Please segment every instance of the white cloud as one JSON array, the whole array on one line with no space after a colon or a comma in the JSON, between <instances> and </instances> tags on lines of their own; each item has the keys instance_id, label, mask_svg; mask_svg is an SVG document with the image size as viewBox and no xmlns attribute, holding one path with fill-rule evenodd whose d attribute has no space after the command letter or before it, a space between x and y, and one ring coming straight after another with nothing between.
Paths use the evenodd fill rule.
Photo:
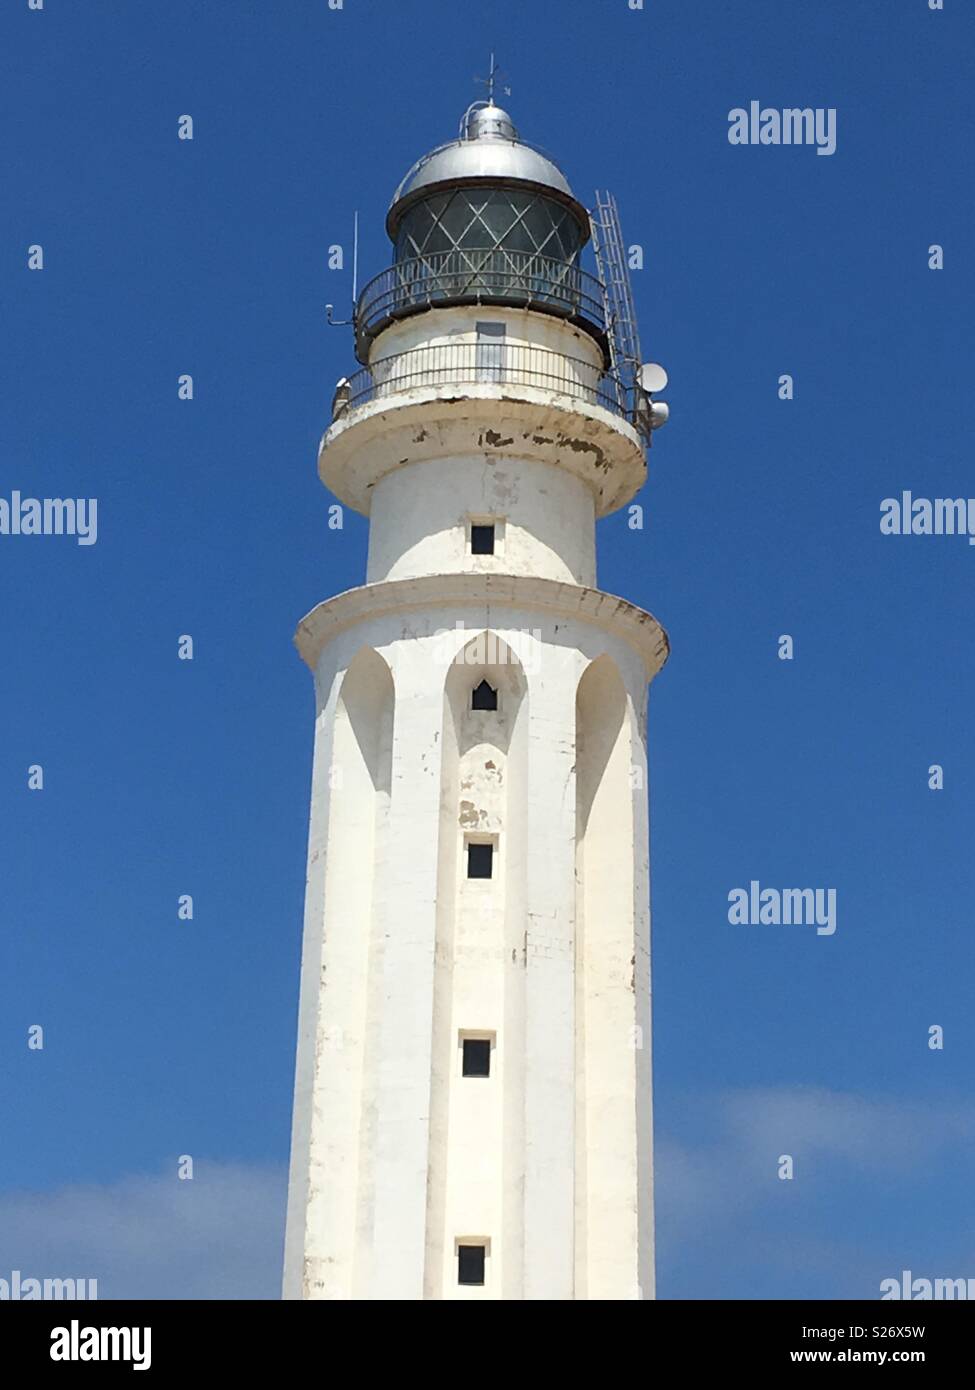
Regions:
<instances>
[{"instance_id":1,"label":"white cloud","mask_svg":"<svg viewBox=\"0 0 975 1390\"><path fill-rule=\"evenodd\" d=\"M694 1117L692 1138L658 1128L656 1174L659 1275L663 1296L722 1297L876 1296L880 1278L908 1267L945 1276L975 1276L960 1231L957 1244L934 1232L929 1243L903 1223L919 1198L929 1205L945 1170L967 1173L975 1156L975 1106L844 1093L809 1087L778 1087L688 1097L680 1104L681 1115ZM194 1180L180 1182L175 1175L131 1176L114 1182L0 1196L0 1278L19 1268L23 1277L98 1278L100 1298L277 1299L280 1291L286 1185L285 1165L251 1166L196 1161ZM795 1184L776 1177L777 1157L791 1153L798 1164ZM855 1231L848 1228L861 1193L869 1196L872 1213Z\"/></svg>"},{"instance_id":2,"label":"white cloud","mask_svg":"<svg viewBox=\"0 0 975 1390\"><path fill-rule=\"evenodd\" d=\"M953 1225L912 1221L912 1214L937 1211L944 1202L940 1186L951 1173L957 1183L975 1159L975 1105L894 1098L809 1087L748 1089L682 1099L679 1115L693 1127L679 1136L659 1125L656 1155L656 1195L658 1275L663 1296L714 1297L876 1297L880 1278L903 1267L930 1267L967 1277L966 1249L956 1241ZM780 1181L776 1171L782 1153L795 1160L795 1181Z\"/></svg>"},{"instance_id":3,"label":"white cloud","mask_svg":"<svg viewBox=\"0 0 975 1390\"><path fill-rule=\"evenodd\" d=\"M236 1165L196 1160L193 1180L179 1181L174 1171L163 1176L130 1176L106 1185L78 1185L47 1192L19 1192L0 1196L0 1278L19 1268L23 1277L98 1278L98 1298L241 1299L274 1299L280 1296L286 1181L285 1167Z\"/></svg>"},{"instance_id":4,"label":"white cloud","mask_svg":"<svg viewBox=\"0 0 975 1390\"><path fill-rule=\"evenodd\" d=\"M975 1106L881 1098L809 1087L748 1090L724 1096L720 1105L728 1134L744 1152L766 1164L772 1151L815 1159L838 1159L868 1173L896 1176L909 1174L950 1146L975 1139Z\"/></svg>"}]
</instances>

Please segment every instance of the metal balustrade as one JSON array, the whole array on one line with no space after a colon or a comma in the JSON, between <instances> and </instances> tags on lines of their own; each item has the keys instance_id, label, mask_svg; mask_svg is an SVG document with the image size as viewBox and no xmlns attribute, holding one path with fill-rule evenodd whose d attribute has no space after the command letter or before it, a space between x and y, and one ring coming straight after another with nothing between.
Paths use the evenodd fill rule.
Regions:
<instances>
[{"instance_id":1,"label":"metal balustrade","mask_svg":"<svg viewBox=\"0 0 975 1390\"><path fill-rule=\"evenodd\" d=\"M639 388L627 389L615 376L587 361L533 345L471 341L419 347L380 359L340 382L333 403L333 420L356 408L414 389L475 386L507 387L515 397L520 386L564 396L585 404L599 406L630 422L646 440L650 431L646 400Z\"/></svg>"},{"instance_id":2,"label":"metal balustrade","mask_svg":"<svg viewBox=\"0 0 975 1390\"><path fill-rule=\"evenodd\" d=\"M399 261L369 282L360 293L355 315L357 354L365 361L371 341L390 322L433 307L455 304L496 304L530 308L568 319L587 329L605 348L607 330L602 283L576 264L541 254L497 248L490 249L456 248Z\"/></svg>"}]
</instances>

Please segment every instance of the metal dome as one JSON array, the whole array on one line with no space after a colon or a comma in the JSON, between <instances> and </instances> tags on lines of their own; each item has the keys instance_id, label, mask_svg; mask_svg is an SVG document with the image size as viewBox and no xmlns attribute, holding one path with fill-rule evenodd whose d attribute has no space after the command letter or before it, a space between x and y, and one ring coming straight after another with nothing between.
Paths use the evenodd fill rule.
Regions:
<instances>
[{"instance_id":1,"label":"metal dome","mask_svg":"<svg viewBox=\"0 0 975 1390\"><path fill-rule=\"evenodd\" d=\"M520 139L510 116L492 102L475 104L465 113L459 138L435 149L417 161L408 172L396 190L386 220L387 231L393 240L404 211L422 194L440 186L461 184L474 181L500 184L529 185L545 190L557 200L571 205L583 226L588 227L588 215L576 199L563 173L549 156Z\"/></svg>"}]
</instances>

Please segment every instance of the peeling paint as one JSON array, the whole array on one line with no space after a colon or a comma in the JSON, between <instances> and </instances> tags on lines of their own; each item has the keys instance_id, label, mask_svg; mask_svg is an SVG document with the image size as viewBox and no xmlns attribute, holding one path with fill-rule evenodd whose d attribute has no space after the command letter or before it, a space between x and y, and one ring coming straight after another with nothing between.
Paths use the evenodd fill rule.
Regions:
<instances>
[{"instance_id":1,"label":"peeling paint","mask_svg":"<svg viewBox=\"0 0 975 1390\"><path fill-rule=\"evenodd\" d=\"M564 436L560 436L557 442L560 448L566 448L575 453L587 453L593 455L594 468L608 473L612 466L611 461L607 458L603 449L589 441Z\"/></svg>"}]
</instances>

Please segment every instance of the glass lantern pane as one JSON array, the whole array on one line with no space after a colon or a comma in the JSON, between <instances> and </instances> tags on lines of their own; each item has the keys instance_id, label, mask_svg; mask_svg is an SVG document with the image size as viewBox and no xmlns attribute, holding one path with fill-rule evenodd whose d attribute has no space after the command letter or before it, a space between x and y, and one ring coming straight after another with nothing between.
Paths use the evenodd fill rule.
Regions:
<instances>
[{"instance_id":1,"label":"glass lantern pane","mask_svg":"<svg viewBox=\"0 0 975 1390\"><path fill-rule=\"evenodd\" d=\"M518 304L545 303L563 312L575 312L578 307L578 259L584 234L571 212L557 201L525 189L467 187L432 194L411 208L403 217L396 244L397 279L403 302L444 302L482 298Z\"/></svg>"}]
</instances>

